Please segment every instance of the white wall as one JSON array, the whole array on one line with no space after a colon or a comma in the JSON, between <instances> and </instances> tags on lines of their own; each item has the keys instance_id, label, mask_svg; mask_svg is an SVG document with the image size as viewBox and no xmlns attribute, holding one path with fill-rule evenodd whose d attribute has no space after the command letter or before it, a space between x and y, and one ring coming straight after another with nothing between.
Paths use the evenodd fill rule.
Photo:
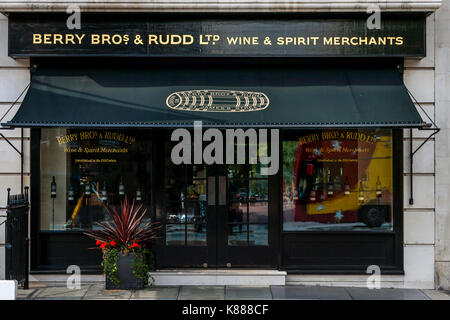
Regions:
<instances>
[{"instance_id":1,"label":"white wall","mask_svg":"<svg viewBox=\"0 0 450 320\"><path fill-rule=\"evenodd\" d=\"M435 94L436 116L437 124L441 129L440 133L436 136L436 193L436 248L435 252L436 266L436 288L450 289L450 116L450 11L450 5L449 0L444 0L441 8L435 13L436 19L436 42L435 55L436 59L435 66Z\"/></svg>"},{"instance_id":2,"label":"white wall","mask_svg":"<svg viewBox=\"0 0 450 320\"><path fill-rule=\"evenodd\" d=\"M409 159L410 147L410 130L404 130L404 214L403 218L404 224L404 287L417 288L434 288L434 258L435 236L435 139L429 141L415 154L413 164L413 193L414 205L409 205L410 193L410 183L411 171ZM435 51L434 44L435 40L434 23L435 18L434 14L427 17L427 28L426 57L422 59L405 59L404 81L406 86L431 118L434 120L435 112L434 78L435 74ZM425 131L413 130L413 151L421 144L431 132ZM430 122L417 105L416 106L425 121Z\"/></svg>"},{"instance_id":3,"label":"white wall","mask_svg":"<svg viewBox=\"0 0 450 320\"><path fill-rule=\"evenodd\" d=\"M28 59L20 59L16 60L9 58L7 54L8 32L8 23L7 19L4 15L0 14L0 118L2 118L6 111L17 98L29 82L29 63ZM0 137L0 223L4 221L6 202L6 188L10 187L13 193L20 193L20 157L8 144L4 139ZM24 152L25 156L24 163L24 186L29 186L29 130L25 128L24 133L25 137L24 146ZM4 247L5 239L4 224L0 226L0 279L4 279L4 262L5 254ZM1 130L1 131L20 151L20 129L15 130ZM3 122L10 120L19 106L21 100L19 100L19 104L14 107L2 121Z\"/></svg>"}]
</instances>

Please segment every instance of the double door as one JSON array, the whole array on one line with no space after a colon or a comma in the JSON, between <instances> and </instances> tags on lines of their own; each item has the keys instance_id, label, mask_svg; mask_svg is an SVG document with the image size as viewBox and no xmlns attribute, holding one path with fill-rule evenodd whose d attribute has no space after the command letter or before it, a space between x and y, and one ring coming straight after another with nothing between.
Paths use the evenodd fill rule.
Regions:
<instances>
[{"instance_id":1,"label":"double door","mask_svg":"<svg viewBox=\"0 0 450 320\"><path fill-rule=\"evenodd\" d=\"M182 165L174 166L166 162L165 177L162 212L160 220L164 225L163 241L157 246L156 259L159 268L170 267L231 268L248 267L271 267L277 264L276 236L277 225L269 179L274 178L259 175L259 167L255 165Z\"/></svg>"}]
</instances>

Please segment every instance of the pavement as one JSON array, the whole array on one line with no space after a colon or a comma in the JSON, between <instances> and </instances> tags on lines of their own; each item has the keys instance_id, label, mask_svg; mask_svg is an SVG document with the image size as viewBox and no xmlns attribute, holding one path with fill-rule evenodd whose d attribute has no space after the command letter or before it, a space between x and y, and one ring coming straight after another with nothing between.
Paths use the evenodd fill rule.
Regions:
<instances>
[{"instance_id":1,"label":"pavement","mask_svg":"<svg viewBox=\"0 0 450 320\"><path fill-rule=\"evenodd\" d=\"M450 300L450 292L434 290L404 289L373 289L350 287L297 286L273 286L261 287L239 286L183 286L161 287L151 287L141 290L104 290L104 283L83 284L80 289L69 289L63 284L38 284L30 283L30 289L18 289L18 299L39 300L107 300L111 299L130 300Z\"/></svg>"}]
</instances>

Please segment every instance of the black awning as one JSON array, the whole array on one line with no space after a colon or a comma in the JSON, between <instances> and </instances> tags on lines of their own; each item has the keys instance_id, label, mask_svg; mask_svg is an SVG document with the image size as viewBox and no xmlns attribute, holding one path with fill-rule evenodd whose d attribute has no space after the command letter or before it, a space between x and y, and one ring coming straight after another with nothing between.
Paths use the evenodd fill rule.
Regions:
<instances>
[{"instance_id":1,"label":"black awning","mask_svg":"<svg viewBox=\"0 0 450 320\"><path fill-rule=\"evenodd\" d=\"M206 127L279 127L307 128L330 127L420 127L425 125L409 96L402 80L402 75L394 68L379 69L341 68L301 68L261 67L235 68L185 68L117 69L111 65L109 69L104 68L70 69L66 70L47 68L39 70L33 75L31 85L17 114L7 125L14 127L179 127L192 126L194 121L201 120Z\"/></svg>"}]
</instances>

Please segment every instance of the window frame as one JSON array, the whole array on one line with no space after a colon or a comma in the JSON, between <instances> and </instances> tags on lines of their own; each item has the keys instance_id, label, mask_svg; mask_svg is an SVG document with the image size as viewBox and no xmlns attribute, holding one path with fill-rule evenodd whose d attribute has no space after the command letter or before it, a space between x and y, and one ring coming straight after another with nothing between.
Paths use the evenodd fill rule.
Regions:
<instances>
[{"instance_id":1,"label":"window frame","mask_svg":"<svg viewBox=\"0 0 450 320\"><path fill-rule=\"evenodd\" d=\"M392 128L393 152L393 190L392 217L393 229L390 231L379 231L375 232L363 230L353 231L340 231L336 230L324 231L287 231L283 230L283 192L282 188L283 182L283 142L287 134L292 135L305 130L291 129L286 129L280 130L280 168L277 181L279 191L278 208L280 222L278 228L280 249L279 260L280 270L284 270L291 274L367 274L366 266L364 263L368 257L364 256L364 252L361 252L361 263L344 265L339 265L334 258L327 259L327 264L321 264L324 260L317 261L314 265L315 260L310 258L312 264L305 264L300 260L292 258L291 250L294 243L305 243L304 241L311 243L316 240L329 239L343 239L351 244L357 244L359 241L369 239L384 241L384 243L389 243L389 248L385 249L390 252L386 256L387 263L380 265L382 274L404 274L403 251L403 241L404 237L403 224L403 199L404 195L403 158L403 129L393 128ZM349 129L347 128L335 128L338 129Z\"/></svg>"},{"instance_id":2,"label":"window frame","mask_svg":"<svg viewBox=\"0 0 450 320\"><path fill-rule=\"evenodd\" d=\"M78 259L76 264L80 266L82 272L86 274L102 274L101 261L101 250L90 250L96 247L93 239L89 238L85 235L83 230L41 230L41 192L40 188L41 174L41 143L42 128L30 128L30 135L30 239L32 239L30 246L30 273L37 274L44 272L51 271L57 273L66 273L66 268L68 264L74 264L72 260ZM153 182L153 176L151 179L151 191L149 208L151 208L150 218L155 220L155 202ZM151 142L151 158L153 163L154 151L154 135L148 138ZM77 129L96 130L95 128L66 128L69 129ZM117 128L110 128L111 131Z\"/></svg>"}]
</instances>

